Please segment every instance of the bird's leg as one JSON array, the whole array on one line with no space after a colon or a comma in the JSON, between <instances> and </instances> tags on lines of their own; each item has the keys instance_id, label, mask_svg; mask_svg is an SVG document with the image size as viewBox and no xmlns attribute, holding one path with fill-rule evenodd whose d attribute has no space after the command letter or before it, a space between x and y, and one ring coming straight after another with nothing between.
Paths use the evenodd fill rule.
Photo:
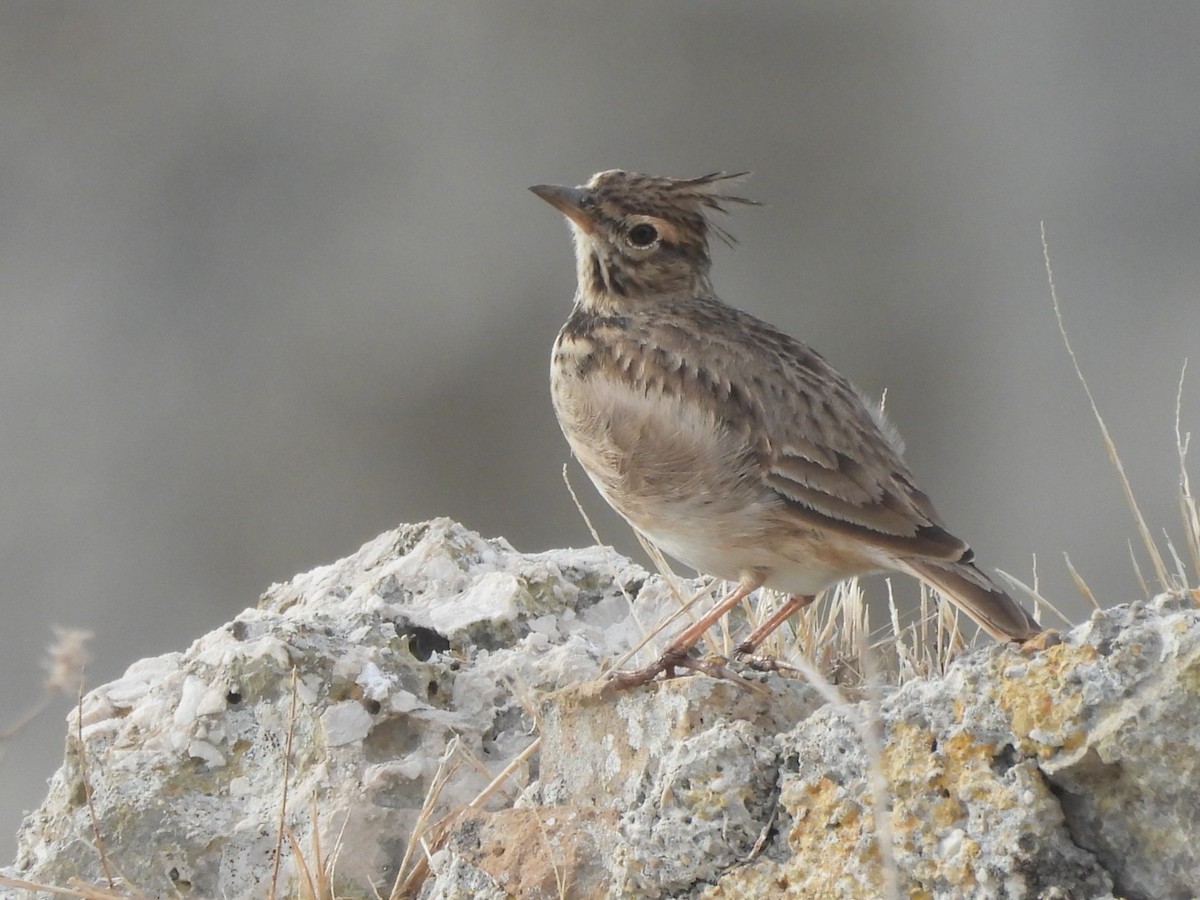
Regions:
<instances>
[{"instance_id":1,"label":"bird's leg","mask_svg":"<svg viewBox=\"0 0 1200 900\"><path fill-rule=\"evenodd\" d=\"M766 638L786 621L793 614L811 604L815 599L815 595L790 595L775 613L753 630L751 634L735 648L735 653L742 657L751 657Z\"/></svg>"},{"instance_id":2,"label":"bird's leg","mask_svg":"<svg viewBox=\"0 0 1200 900\"><path fill-rule=\"evenodd\" d=\"M690 626L667 646L658 660L640 669L614 672L611 677L611 684L617 689L624 689L648 683L662 673L668 678L676 677L676 668L698 668L685 662L690 650L713 624L761 585L761 579L746 579L702 617Z\"/></svg>"}]
</instances>

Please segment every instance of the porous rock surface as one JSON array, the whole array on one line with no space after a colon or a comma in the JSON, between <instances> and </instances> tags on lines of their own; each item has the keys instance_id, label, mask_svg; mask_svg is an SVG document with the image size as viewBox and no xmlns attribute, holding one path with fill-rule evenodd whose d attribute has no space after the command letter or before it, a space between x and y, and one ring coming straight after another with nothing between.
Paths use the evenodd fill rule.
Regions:
<instances>
[{"instance_id":1,"label":"porous rock surface","mask_svg":"<svg viewBox=\"0 0 1200 900\"><path fill-rule=\"evenodd\" d=\"M1190 593L1100 612L1042 652L989 645L955 662L946 676L884 689L877 713L867 701L825 705L807 684L772 673L752 689L700 675L614 694L592 679L674 603L664 582L603 547L525 555L444 519L387 532L347 558L271 588L259 604L181 652L142 661L84 698L81 722L70 716L66 757L42 806L22 824L17 861L0 875L60 886L74 878L105 886L96 835L120 886L155 897L264 897L273 876L280 812L311 868L314 831L326 856L336 847L333 881L338 897L387 896L448 746L458 747L427 820L458 814L413 853L430 867L418 895L425 898L884 897L892 877L900 896L923 898L1180 898L1196 896L1200 877L1200 613ZM295 896L300 869L287 842L279 861L279 896ZM484 803L473 799L540 734L541 744ZM875 816L884 809L891 845L881 852ZM872 763L863 734L875 727L883 748ZM0 886L0 897L31 897L31 890ZM92 791L94 826L82 785L85 772Z\"/></svg>"}]
</instances>

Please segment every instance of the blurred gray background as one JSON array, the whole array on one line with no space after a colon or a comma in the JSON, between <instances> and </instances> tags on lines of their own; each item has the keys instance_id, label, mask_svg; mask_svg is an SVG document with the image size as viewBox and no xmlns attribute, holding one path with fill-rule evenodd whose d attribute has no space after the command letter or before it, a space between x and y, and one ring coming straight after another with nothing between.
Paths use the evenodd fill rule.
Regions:
<instances>
[{"instance_id":1,"label":"blurred gray background","mask_svg":"<svg viewBox=\"0 0 1200 900\"><path fill-rule=\"evenodd\" d=\"M51 623L95 630L89 684L116 678L133 659L180 649L254 602L269 584L344 555L395 523L447 515L529 551L591 542L559 477L568 455L547 399L547 353L574 288L570 241L564 220L524 189L537 181L577 183L610 166L688 177L718 168L754 170L744 192L767 203L724 220L741 244L716 250L715 280L721 295L809 341L873 395L886 389L913 468L953 527L974 543L983 563L1029 579L1036 553L1043 592L1084 616L1061 559L1065 550L1106 604L1128 601L1138 590L1126 547L1135 529L1053 322L1038 227L1047 222L1059 293L1077 351L1151 525L1179 537L1173 421L1177 379L1200 326L1200 3L1179 2L829 2L600 4L243 2L86 4L28 0L0 5L0 449L2 597L0 730L38 697ZM61 755L66 698L0 748L0 860L10 859L20 810L36 806ZM576 471L575 481L605 539L636 555L635 543ZM1184 426L1200 429L1200 371L1184 394Z\"/></svg>"}]
</instances>

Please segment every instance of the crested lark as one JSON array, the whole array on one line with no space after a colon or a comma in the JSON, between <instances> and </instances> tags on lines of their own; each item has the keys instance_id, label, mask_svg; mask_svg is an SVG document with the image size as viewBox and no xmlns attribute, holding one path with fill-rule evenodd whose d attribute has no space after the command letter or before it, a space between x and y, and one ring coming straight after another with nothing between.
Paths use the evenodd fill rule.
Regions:
<instances>
[{"instance_id":1,"label":"crested lark","mask_svg":"<svg viewBox=\"0 0 1200 900\"><path fill-rule=\"evenodd\" d=\"M574 234L578 282L573 311L557 337L552 353L552 397L558 421L575 455L606 501L661 550L702 572L736 583L738 587L672 642L655 664L615 677L620 686L638 685L680 667L703 668L687 655L708 627L755 589L764 587L789 593L789 600L738 647L751 653L775 627L833 583L856 574L903 571L940 590L996 639L1022 641L1041 631L1035 621L973 564L969 546L949 532L905 464L900 440L878 409L810 347L718 299L710 280L709 235L730 238L708 218L729 203L753 203L724 192L732 177L721 172L683 181L611 169L577 188L541 184L530 189L567 216Z\"/></svg>"}]
</instances>

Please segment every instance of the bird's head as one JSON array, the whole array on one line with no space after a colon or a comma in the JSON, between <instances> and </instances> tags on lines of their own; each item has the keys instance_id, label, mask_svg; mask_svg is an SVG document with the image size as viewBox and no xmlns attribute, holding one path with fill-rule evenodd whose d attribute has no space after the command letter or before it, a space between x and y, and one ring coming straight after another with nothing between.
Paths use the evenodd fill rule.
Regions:
<instances>
[{"instance_id":1,"label":"bird's head","mask_svg":"<svg viewBox=\"0 0 1200 900\"><path fill-rule=\"evenodd\" d=\"M567 216L575 236L580 296L585 304L598 307L618 308L711 291L709 241L710 234L732 244L730 235L710 220L711 212L725 212L725 203L754 204L751 200L725 193L727 186L747 173L727 174L719 172L691 179L656 177L620 170L610 170L598 173L582 186L535 185L531 190Z\"/></svg>"}]
</instances>

